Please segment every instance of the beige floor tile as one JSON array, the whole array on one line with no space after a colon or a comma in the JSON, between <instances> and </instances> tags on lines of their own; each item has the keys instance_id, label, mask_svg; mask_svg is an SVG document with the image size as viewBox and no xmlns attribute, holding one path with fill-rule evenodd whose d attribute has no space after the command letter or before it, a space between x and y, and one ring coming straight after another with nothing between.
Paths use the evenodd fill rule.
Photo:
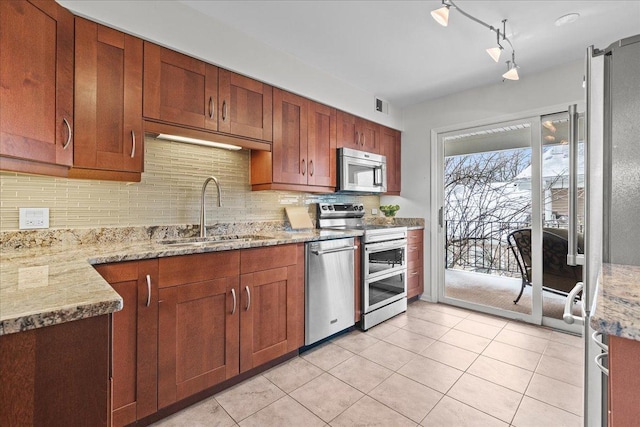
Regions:
<instances>
[{"instance_id":1,"label":"beige floor tile","mask_svg":"<svg viewBox=\"0 0 640 427\"><path fill-rule=\"evenodd\" d=\"M539 364L535 372L579 387L583 387L583 366L561 360L547 355L543 355Z\"/></svg>"},{"instance_id":2,"label":"beige floor tile","mask_svg":"<svg viewBox=\"0 0 640 427\"><path fill-rule=\"evenodd\" d=\"M469 374L464 374L456 383L447 395L453 398L501 420L509 423L515 414L522 397L522 394Z\"/></svg>"},{"instance_id":3,"label":"beige floor tile","mask_svg":"<svg viewBox=\"0 0 640 427\"><path fill-rule=\"evenodd\" d=\"M423 419L432 408L436 405L443 395L432 389L396 373L395 373L370 392L369 396L386 405L396 411L418 423Z\"/></svg>"},{"instance_id":4,"label":"beige floor tile","mask_svg":"<svg viewBox=\"0 0 640 427\"><path fill-rule=\"evenodd\" d=\"M322 420L289 396L285 396L280 399L240 422L240 427L266 427L270 426L279 427L296 427L300 426L311 427L321 427L327 425Z\"/></svg>"},{"instance_id":5,"label":"beige floor tile","mask_svg":"<svg viewBox=\"0 0 640 427\"><path fill-rule=\"evenodd\" d=\"M443 313L459 317L466 318L474 312L471 311L441 303L435 303L423 302L425 306L433 310L443 312Z\"/></svg>"},{"instance_id":6,"label":"beige floor tile","mask_svg":"<svg viewBox=\"0 0 640 427\"><path fill-rule=\"evenodd\" d=\"M430 359L420 356L418 356L399 369L398 373L429 387L442 393L446 393L460 377L464 373L459 370Z\"/></svg>"},{"instance_id":7,"label":"beige floor tile","mask_svg":"<svg viewBox=\"0 0 640 427\"><path fill-rule=\"evenodd\" d=\"M454 346L440 341L437 341L422 351L421 355L453 367L463 371L469 367L478 356L477 353Z\"/></svg>"},{"instance_id":8,"label":"beige floor tile","mask_svg":"<svg viewBox=\"0 0 640 427\"><path fill-rule=\"evenodd\" d=\"M507 427L508 424L493 417L472 407L444 395L443 398L421 423L422 426L431 427Z\"/></svg>"},{"instance_id":9,"label":"beige floor tile","mask_svg":"<svg viewBox=\"0 0 640 427\"><path fill-rule=\"evenodd\" d=\"M330 421L340 414L363 396L361 392L339 380L328 373L325 373L310 382L295 390L289 395L326 422Z\"/></svg>"},{"instance_id":10,"label":"beige floor tile","mask_svg":"<svg viewBox=\"0 0 640 427\"><path fill-rule=\"evenodd\" d=\"M536 368L542 355L539 353L517 347L507 344L495 341L492 341L483 352L482 354L488 357L505 362L518 367L526 369L533 372Z\"/></svg>"},{"instance_id":11,"label":"beige floor tile","mask_svg":"<svg viewBox=\"0 0 640 427\"><path fill-rule=\"evenodd\" d=\"M399 327L399 328L404 326L409 322L409 318L407 314L406 313L402 313L398 315L397 315L390 319L384 322L384 324L393 325L391 326Z\"/></svg>"},{"instance_id":12,"label":"beige floor tile","mask_svg":"<svg viewBox=\"0 0 640 427\"><path fill-rule=\"evenodd\" d=\"M238 425L234 421L212 396L187 408L152 425L155 427L180 427L185 426L202 427L206 426L221 427L230 427Z\"/></svg>"},{"instance_id":13,"label":"beige floor tile","mask_svg":"<svg viewBox=\"0 0 640 427\"><path fill-rule=\"evenodd\" d=\"M360 356L356 355L330 370L329 373L348 384L364 393L367 393L376 387L394 372L386 368Z\"/></svg>"},{"instance_id":14,"label":"beige floor tile","mask_svg":"<svg viewBox=\"0 0 640 427\"><path fill-rule=\"evenodd\" d=\"M401 329L386 337L384 341L388 342L415 353L419 353L425 349L434 342L434 339L429 338L419 334L408 331L404 329Z\"/></svg>"},{"instance_id":15,"label":"beige floor tile","mask_svg":"<svg viewBox=\"0 0 640 427\"><path fill-rule=\"evenodd\" d=\"M332 342L354 353L358 353L364 350L380 340L372 336L359 330L355 330L345 334L331 341Z\"/></svg>"},{"instance_id":16,"label":"beige floor tile","mask_svg":"<svg viewBox=\"0 0 640 427\"><path fill-rule=\"evenodd\" d=\"M582 418L574 414L562 410L555 407L531 398L525 395L520 405L511 426L518 427L538 427L543 426L566 427L580 427L584 424Z\"/></svg>"},{"instance_id":17,"label":"beige floor tile","mask_svg":"<svg viewBox=\"0 0 640 427\"><path fill-rule=\"evenodd\" d=\"M507 325L508 321L502 318L481 313L471 313L466 319L475 321L502 328Z\"/></svg>"},{"instance_id":18,"label":"beige floor tile","mask_svg":"<svg viewBox=\"0 0 640 427\"><path fill-rule=\"evenodd\" d=\"M584 366L584 356L583 349L574 346L568 345L553 341L550 341L544 353L544 355L556 358L571 363L582 366Z\"/></svg>"},{"instance_id":19,"label":"beige floor tile","mask_svg":"<svg viewBox=\"0 0 640 427\"><path fill-rule=\"evenodd\" d=\"M421 308L419 309L415 309L408 313L409 317L417 318L448 327L452 327L459 323L464 318L457 316L451 315L440 311L429 308Z\"/></svg>"},{"instance_id":20,"label":"beige floor tile","mask_svg":"<svg viewBox=\"0 0 640 427\"><path fill-rule=\"evenodd\" d=\"M452 329L438 340L476 353L481 353L492 340L458 330Z\"/></svg>"},{"instance_id":21,"label":"beige floor tile","mask_svg":"<svg viewBox=\"0 0 640 427\"><path fill-rule=\"evenodd\" d=\"M306 352L301 355L302 358L311 363L324 370L328 370L343 362L355 354L335 344L329 342Z\"/></svg>"},{"instance_id":22,"label":"beige floor tile","mask_svg":"<svg viewBox=\"0 0 640 427\"><path fill-rule=\"evenodd\" d=\"M417 318L413 318L412 320L403 327L403 329L416 333L420 334L433 339L438 339L450 330L450 327L444 326L423 320Z\"/></svg>"},{"instance_id":23,"label":"beige floor tile","mask_svg":"<svg viewBox=\"0 0 640 427\"><path fill-rule=\"evenodd\" d=\"M492 339L503 329L500 327L493 326L467 319L464 319L455 326L454 329L469 333L489 339Z\"/></svg>"},{"instance_id":24,"label":"beige floor tile","mask_svg":"<svg viewBox=\"0 0 640 427\"><path fill-rule=\"evenodd\" d=\"M553 331L549 329L539 326L520 322L516 321L510 321L505 327L505 329L514 331L544 339L550 339Z\"/></svg>"},{"instance_id":25,"label":"beige floor tile","mask_svg":"<svg viewBox=\"0 0 640 427\"><path fill-rule=\"evenodd\" d=\"M416 356L415 354L389 343L381 341L381 342L375 344L364 351L360 355L391 370L395 371L397 370Z\"/></svg>"},{"instance_id":26,"label":"beige floor tile","mask_svg":"<svg viewBox=\"0 0 640 427\"><path fill-rule=\"evenodd\" d=\"M215 396L216 400L235 421L239 421L264 408L285 395L279 388L262 376L260 375L243 382L238 385L226 390Z\"/></svg>"},{"instance_id":27,"label":"beige floor tile","mask_svg":"<svg viewBox=\"0 0 640 427\"><path fill-rule=\"evenodd\" d=\"M496 336L495 341L501 342L532 351L543 353L549 342L548 340L519 332L511 330L505 328Z\"/></svg>"},{"instance_id":28,"label":"beige floor tile","mask_svg":"<svg viewBox=\"0 0 640 427\"><path fill-rule=\"evenodd\" d=\"M563 344L570 345L582 349L584 346L584 342L582 337L566 333L559 332L557 331L553 331L549 339L552 341L559 342Z\"/></svg>"},{"instance_id":29,"label":"beige floor tile","mask_svg":"<svg viewBox=\"0 0 640 427\"><path fill-rule=\"evenodd\" d=\"M387 336L401 328L392 325L386 322L385 322L371 328L364 333L368 335L378 339L382 339Z\"/></svg>"},{"instance_id":30,"label":"beige floor tile","mask_svg":"<svg viewBox=\"0 0 640 427\"><path fill-rule=\"evenodd\" d=\"M500 361L481 355L469 368L466 372L507 388L522 394L524 393L533 374L531 371Z\"/></svg>"},{"instance_id":31,"label":"beige floor tile","mask_svg":"<svg viewBox=\"0 0 640 427\"><path fill-rule=\"evenodd\" d=\"M329 424L333 427L351 427L355 426L380 427L387 427L391 426L398 427L415 427L416 423L412 421L395 411L367 396L365 396L352 406L347 409Z\"/></svg>"},{"instance_id":32,"label":"beige floor tile","mask_svg":"<svg viewBox=\"0 0 640 427\"><path fill-rule=\"evenodd\" d=\"M304 384L315 378L323 373L321 369L300 357L296 357L288 361L271 369L262 375L285 392L289 393Z\"/></svg>"},{"instance_id":33,"label":"beige floor tile","mask_svg":"<svg viewBox=\"0 0 640 427\"><path fill-rule=\"evenodd\" d=\"M582 415L582 388L538 374L534 374L525 394L528 396L577 415Z\"/></svg>"}]
</instances>

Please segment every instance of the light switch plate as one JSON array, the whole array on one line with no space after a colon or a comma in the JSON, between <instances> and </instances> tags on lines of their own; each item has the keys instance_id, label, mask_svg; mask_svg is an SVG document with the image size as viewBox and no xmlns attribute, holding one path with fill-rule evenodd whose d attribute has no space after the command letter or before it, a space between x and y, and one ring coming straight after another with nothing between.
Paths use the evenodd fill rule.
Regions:
<instances>
[{"instance_id":1,"label":"light switch plate","mask_svg":"<svg viewBox=\"0 0 640 427\"><path fill-rule=\"evenodd\" d=\"M377 215L378 213L378 209L374 208L371 209L371 214L373 215Z\"/></svg>"},{"instance_id":2,"label":"light switch plate","mask_svg":"<svg viewBox=\"0 0 640 427\"><path fill-rule=\"evenodd\" d=\"M19 229L49 229L49 208L19 208Z\"/></svg>"}]
</instances>

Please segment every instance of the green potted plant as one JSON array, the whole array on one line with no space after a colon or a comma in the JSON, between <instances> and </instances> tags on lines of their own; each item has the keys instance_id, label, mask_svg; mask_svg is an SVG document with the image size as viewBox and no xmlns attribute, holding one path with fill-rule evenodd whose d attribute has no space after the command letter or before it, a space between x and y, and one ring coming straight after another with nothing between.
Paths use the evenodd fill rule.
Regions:
<instances>
[{"instance_id":1,"label":"green potted plant","mask_svg":"<svg viewBox=\"0 0 640 427\"><path fill-rule=\"evenodd\" d=\"M390 220L394 218L397 212L400 208L400 206L398 205L383 205L379 207L380 211L384 214L386 218L390 219Z\"/></svg>"}]
</instances>

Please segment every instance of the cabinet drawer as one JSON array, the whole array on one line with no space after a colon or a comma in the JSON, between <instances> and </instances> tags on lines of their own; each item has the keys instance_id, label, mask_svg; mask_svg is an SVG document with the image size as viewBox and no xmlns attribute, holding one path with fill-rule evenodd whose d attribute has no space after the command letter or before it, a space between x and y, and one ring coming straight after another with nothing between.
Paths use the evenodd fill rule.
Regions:
<instances>
[{"instance_id":1,"label":"cabinet drawer","mask_svg":"<svg viewBox=\"0 0 640 427\"><path fill-rule=\"evenodd\" d=\"M408 243L409 245L413 244L422 243L423 241L423 230L419 229L417 230L410 230L409 229L407 239L408 237Z\"/></svg>"},{"instance_id":2,"label":"cabinet drawer","mask_svg":"<svg viewBox=\"0 0 640 427\"><path fill-rule=\"evenodd\" d=\"M138 261L131 261L129 262L121 262L110 264L97 265L95 268L102 277L110 284L128 281L136 281L138 278Z\"/></svg>"},{"instance_id":3,"label":"cabinet drawer","mask_svg":"<svg viewBox=\"0 0 640 427\"><path fill-rule=\"evenodd\" d=\"M422 243L418 244L409 244L407 248L407 263L422 261L423 257L423 250Z\"/></svg>"},{"instance_id":4,"label":"cabinet drawer","mask_svg":"<svg viewBox=\"0 0 640 427\"><path fill-rule=\"evenodd\" d=\"M162 288L214 279L219 278L235 276L239 274L240 255L238 250L232 250L221 252L168 257L159 259L159 287Z\"/></svg>"},{"instance_id":5,"label":"cabinet drawer","mask_svg":"<svg viewBox=\"0 0 640 427\"><path fill-rule=\"evenodd\" d=\"M423 292L423 285L422 266L420 266L412 269L408 269L407 274L407 297L411 297Z\"/></svg>"},{"instance_id":6,"label":"cabinet drawer","mask_svg":"<svg viewBox=\"0 0 640 427\"><path fill-rule=\"evenodd\" d=\"M287 245L281 245L266 247L247 249L242 250L240 256L241 274L245 274L265 270L288 266L297 264L296 244L291 244Z\"/></svg>"}]
</instances>

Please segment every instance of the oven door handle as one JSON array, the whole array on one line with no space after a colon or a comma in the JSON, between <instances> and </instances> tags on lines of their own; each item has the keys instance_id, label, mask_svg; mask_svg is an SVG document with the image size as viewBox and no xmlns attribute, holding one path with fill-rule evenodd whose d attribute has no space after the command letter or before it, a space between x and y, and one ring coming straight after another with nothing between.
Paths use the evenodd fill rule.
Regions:
<instances>
[{"instance_id":1,"label":"oven door handle","mask_svg":"<svg viewBox=\"0 0 640 427\"><path fill-rule=\"evenodd\" d=\"M382 166L378 166L374 167L374 178L373 185L376 186L383 186L383 170Z\"/></svg>"},{"instance_id":2,"label":"oven door handle","mask_svg":"<svg viewBox=\"0 0 640 427\"><path fill-rule=\"evenodd\" d=\"M388 242L381 242L375 243L365 244L365 251L370 252L374 251L377 252L383 250L394 249L406 247L407 243L406 238L401 240L394 241Z\"/></svg>"},{"instance_id":3,"label":"oven door handle","mask_svg":"<svg viewBox=\"0 0 640 427\"><path fill-rule=\"evenodd\" d=\"M314 250L310 251L315 255L323 255L333 253L349 251L353 251L357 249L357 246L350 246L346 247L343 247L326 250Z\"/></svg>"}]
</instances>

